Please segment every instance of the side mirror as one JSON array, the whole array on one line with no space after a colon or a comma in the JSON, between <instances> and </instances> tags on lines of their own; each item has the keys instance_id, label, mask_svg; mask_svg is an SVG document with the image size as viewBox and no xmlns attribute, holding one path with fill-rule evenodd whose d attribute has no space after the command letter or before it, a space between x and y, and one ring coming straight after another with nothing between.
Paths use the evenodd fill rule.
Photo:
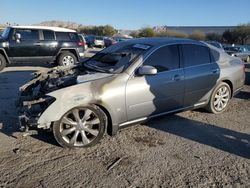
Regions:
<instances>
[{"instance_id":1,"label":"side mirror","mask_svg":"<svg viewBox=\"0 0 250 188\"><path fill-rule=\"evenodd\" d=\"M138 74L141 75L156 75L158 71L157 70L155 67L146 65L141 67L138 69Z\"/></svg>"}]
</instances>

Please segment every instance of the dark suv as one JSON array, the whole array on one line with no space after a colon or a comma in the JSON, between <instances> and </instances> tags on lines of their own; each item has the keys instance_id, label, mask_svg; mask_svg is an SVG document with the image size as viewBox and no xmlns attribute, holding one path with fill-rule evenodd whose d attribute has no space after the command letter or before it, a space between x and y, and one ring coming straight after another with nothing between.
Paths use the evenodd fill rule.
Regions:
<instances>
[{"instance_id":1,"label":"dark suv","mask_svg":"<svg viewBox=\"0 0 250 188\"><path fill-rule=\"evenodd\" d=\"M34 26L14 26L10 27L7 27L2 33L0 37L0 72L7 64L15 62L46 62L53 63L55 62L59 65L70 65L74 64L82 59L84 55L84 49L76 31L68 29L56 27Z\"/></svg>"}]
</instances>

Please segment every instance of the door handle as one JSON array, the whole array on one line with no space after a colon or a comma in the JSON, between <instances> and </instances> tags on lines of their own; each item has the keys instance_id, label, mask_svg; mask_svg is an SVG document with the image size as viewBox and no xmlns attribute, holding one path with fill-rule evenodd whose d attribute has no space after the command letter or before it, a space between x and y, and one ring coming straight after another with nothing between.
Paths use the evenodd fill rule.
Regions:
<instances>
[{"instance_id":1,"label":"door handle","mask_svg":"<svg viewBox=\"0 0 250 188\"><path fill-rule=\"evenodd\" d=\"M175 81L180 81L181 80L181 76L179 75L175 75L172 80Z\"/></svg>"},{"instance_id":2,"label":"door handle","mask_svg":"<svg viewBox=\"0 0 250 188\"><path fill-rule=\"evenodd\" d=\"M39 42L33 44L36 46L41 46L41 43Z\"/></svg>"}]
</instances>

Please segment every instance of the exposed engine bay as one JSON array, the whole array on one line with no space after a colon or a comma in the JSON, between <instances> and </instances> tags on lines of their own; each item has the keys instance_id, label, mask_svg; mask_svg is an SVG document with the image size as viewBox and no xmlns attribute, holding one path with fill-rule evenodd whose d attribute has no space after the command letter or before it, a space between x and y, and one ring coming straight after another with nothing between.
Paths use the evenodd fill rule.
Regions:
<instances>
[{"instance_id":1,"label":"exposed engine bay","mask_svg":"<svg viewBox=\"0 0 250 188\"><path fill-rule=\"evenodd\" d=\"M79 66L63 67L57 67L50 69L46 71L41 71L33 73L33 78L27 83L19 88L20 93L19 94L19 98L16 102L16 105L20 114L19 118L21 129L27 131L29 127L35 126L37 119L40 115L50 104L54 102L55 99L45 95L55 90L56 90L76 84L78 75L89 74L82 66L78 65Z\"/></svg>"}]
</instances>

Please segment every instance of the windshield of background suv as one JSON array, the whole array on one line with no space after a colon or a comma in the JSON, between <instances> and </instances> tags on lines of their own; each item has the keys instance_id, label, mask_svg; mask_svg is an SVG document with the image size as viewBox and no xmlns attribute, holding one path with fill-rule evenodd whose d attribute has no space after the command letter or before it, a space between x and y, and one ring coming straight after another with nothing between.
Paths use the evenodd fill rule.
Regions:
<instances>
[{"instance_id":1,"label":"windshield of background suv","mask_svg":"<svg viewBox=\"0 0 250 188\"><path fill-rule=\"evenodd\" d=\"M85 62L84 66L90 69L100 72L112 73L117 74L122 72L136 59L141 55L142 55L151 48L151 46L143 44L130 44L128 45L118 44L110 47L98 53L94 56Z\"/></svg>"},{"instance_id":2,"label":"windshield of background suv","mask_svg":"<svg viewBox=\"0 0 250 188\"><path fill-rule=\"evenodd\" d=\"M6 29L5 28L1 35L1 39L2 38L6 39L9 35L10 29L8 26Z\"/></svg>"},{"instance_id":3,"label":"windshield of background suv","mask_svg":"<svg viewBox=\"0 0 250 188\"><path fill-rule=\"evenodd\" d=\"M97 40L103 40L103 37L98 37L100 36L94 38Z\"/></svg>"},{"instance_id":4,"label":"windshield of background suv","mask_svg":"<svg viewBox=\"0 0 250 188\"><path fill-rule=\"evenodd\" d=\"M240 50L240 48L236 47L226 47L225 49L230 51L239 52Z\"/></svg>"}]
</instances>

